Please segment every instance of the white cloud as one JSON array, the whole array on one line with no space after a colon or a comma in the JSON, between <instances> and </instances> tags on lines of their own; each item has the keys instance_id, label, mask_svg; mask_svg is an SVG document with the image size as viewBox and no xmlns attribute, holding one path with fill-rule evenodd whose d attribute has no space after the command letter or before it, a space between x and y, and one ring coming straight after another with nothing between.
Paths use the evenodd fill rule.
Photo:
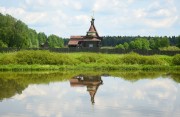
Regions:
<instances>
[{"instance_id":1,"label":"white cloud","mask_svg":"<svg viewBox=\"0 0 180 117\"><path fill-rule=\"evenodd\" d=\"M142 90L137 89L134 93L134 97L139 100L143 100L145 97L145 92L140 91Z\"/></svg>"},{"instance_id":2,"label":"white cloud","mask_svg":"<svg viewBox=\"0 0 180 117\"><path fill-rule=\"evenodd\" d=\"M0 7L0 12L4 14L18 15L22 15L25 14L25 13L24 9L20 8L15 8L11 7L13 8Z\"/></svg>"},{"instance_id":3,"label":"white cloud","mask_svg":"<svg viewBox=\"0 0 180 117\"><path fill-rule=\"evenodd\" d=\"M79 22L83 22L84 23L89 21L90 17L86 15L79 15L75 16L75 19L81 21Z\"/></svg>"},{"instance_id":4,"label":"white cloud","mask_svg":"<svg viewBox=\"0 0 180 117\"><path fill-rule=\"evenodd\" d=\"M128 2L129 3L131 4L135 1L133 0L127 0Z\"/></svg>"},{"instance_id":5,"label":"white cloud","mask_svg":"<svg viewBox=\"0 0 180 117\"><path fill-rule=\"evenodd\" d=\"M45 13L29 13L28 16L27 14L25 18L24 16L24 21L28 23L29 24L33 24L43 22L43 19L44 21L47 16L47 14Z\"/></svg>"},{"instance_id":6,"label":"white cloud","mask_svg":"<svg viewBox=\"0 0 180 117\"><path fill-rule=\"evenodd\" d=\"M95 23L98 30L102 36L109 35L118 35L122 34L127 35L147 35L150 30L149 34L154 34L154 32L166 35L167 32L169 32L168 28L175 29L174 34L179 35L177 30L179 30L175 28L176 25L180 25L178 22L180 15L178 11L180 10L178 6L179 1L175 0L142 1L134 0L89 0L85 1L81 0L73 1L75 0L25 0L21 1L18 1L16 5L0 6L0 12L7 13L27 23L30 27L36 29L39 33L39 31L43 31L47 34L53 33L64 37L68 37L71 35L85 35L85 34L89 27L90 16L92 15L92 10L95 10L95 16L96 20ZM12 2L7 0L8 3ZM144 29L146 31L140 31ZM2 0L0 3L3 3Z\"/></svg>"},{"instance_id":7,"label":"white cloud","mask_svg":"<svg viewBox=\"0 0 180 117\"><path fill-rule=\"evenodd\" d=\"M129 1L125 0L110 0L112 1L106 0L96 0L94 4L93 9L94 10L97 12L101 12L110 13L117 14L117 13L122 11L126 8L127 8L129 4L133 3L133 0L127 0Z\"/></svg>"},{"instance_id":8,"label":"white cloud","mask_svg":"<svg viewBox=\"0 0 180 117\"><path fill-rule=\"evenodd\" d=\"M144 23L151 27L156 28L169 28L170 27L177 21L178 17L177 16L175 17L170 17L165 19L159 20L158 20L144 19Z\"/></svg>"},{"instance_id":9,"label":"white cloud","mask_svg":"<svg viewBox=\"0 0 180 117\"><path fill-rule=\"evenodd\" d=\"M44 21L42 20L45 20L47 16L47 13L43 12L29 12L24 10L26 9L20 8L10 8L0 7L0 12L2 12L4 14L9 14L13 16L15 16L19 19L28 24L30 24L28 25L39 23Z\"/></svg>"},{"instance_id":10,"label":"white cloud","mask_svg":"<svg viewBox=\"0 0 180 117\"><path fill-rule=\"evenodd\" d=\"M147 16L147 14L144 9L137 9L132 12L134 12L134 16L137 18L143 18Z\"/></svg>"},{"instance_id":11,"label":"white cloud","mask_svg":"<svg viewBox=\"0 0 180 117\"><path fill-rule=\"evenodd\" d=\"M78 10L80 10L82 8L82 4L80 3L74 3L74 8Z\"/></svg>"},{"instance_id":12,"label":"white cloud","mask_svg":"<svg viewBox=\"0 0 180 117\"><path fill-rule=\"evenodd\" d=\"M45 91L39 88L35 85L31 85L29 86L28 87L28 88L24 90L22 94L18 94L13 97L13 99L21 100L30 96L43 96L47 95Z\"/></svg>"},{"instance_id":13,"label":"white cloud","mask_svg":"<svg viewBox=\"0 0 180 117\"><path fill-rule=\"evenodd\" d=\"M164 5L159 5L161 4L157 1L154 1L156 2L152 2L149 6L146 7L148 8L142 8L136 9L132 12L135 12L133 13L136 18L149 27L152 28L156 29L157 28L169 28L173 26L176 22L178 19L177 10L175 6L173 5L172 4L167 7L166 7L168 3L164 3Z\"/></svg>"},{"instance_id":14,"label":"white cloud","mask_svg":"<svg viewBox=\"0 0 180 117\"><path fill-rule=\"evenodd\" d=\"M166 9L162 9L158 10L155 14L157 16L166 16L167 17L171 15L172 13L170 10Z\"/></svg>"},{"instance_id":15,"label":"white cloud","mask_svg":"<svg viewBox=\"0 0 180 117\"><path fill-rule=\"evenodd\" d=\"M176 95L178 90L177 87L175 87L173 82L168 79L164 79L163 81L156 79L158 80L153 80L149 82L145 83L142 86L141 84L141 88L135 89L134 94L134 98L140 100L141 100L145 99L150 101L151 102L158 103L155 101L160 100L167 99L171 99L173 102L176 98Z\"/></svg>"}]
</instances>

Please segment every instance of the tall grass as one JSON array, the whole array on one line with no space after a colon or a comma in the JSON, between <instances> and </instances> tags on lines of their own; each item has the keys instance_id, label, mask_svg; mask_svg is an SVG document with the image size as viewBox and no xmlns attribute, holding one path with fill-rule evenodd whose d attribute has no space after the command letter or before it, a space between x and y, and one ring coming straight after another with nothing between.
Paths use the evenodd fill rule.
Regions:
<instances>
[{"instance_id":1,"label":"tall grass","mask_svg":"<svg viewBox=\"0 0 180 117\"><path fill-rule=\"evenodd\" d=\"M151 68L154 68L160 66L162 66L157 68L163 69L160 67L165 66L171 66L180 65L180 56L179 54L174 56L158 55L146 56L140 55L136 53L122 54L111 54L91 53L58 53L42 50L25 50L16 52L8 53L1 53L0 56L0 65L1 65L0 69L4 69L5 65L11 66L14 65L21 67L24 65L33 65L33 67L38 66L38 69L40 65L45 65L48 70L47 64L48 65L50 65L52 69L67 69L65 68L74 69L86 69L90 68L97 69L105 69L112 70L117 69L115 70L122 69L140 69L136 67L138 66L137 65L141 66L145 65L149 67L145 68L142 69L150 69L149 65L150 66L155 66Z\"/></svg>"},{"instance_id":2,"label":"tall grass","mask_svg":"<svg viewBox=\"0 0 180 117\"><path fill-rule=\"evenodd\" d=\"M78 61L65 54L60 53L56 53L47 51L43 51L37 50L38 51L33 50L27 51L29 50L23 50L25 51L21 51L13 53L6 53L0 56L3 56L1 57L0 58L0 64L5 64L3 65L12 64L26 64L30 65L34 64L49 65L47 64L52 65L74 65L78 63Z\"/></svg>"},{"instance_id":3,"label":"tall grass","mask_svg":"<svg viewBox=\"0 0 180 117\"><path fill-rule=\"evenodd\" d=\"M160 55L162 56L159 55L145 56L140 55L136 53L129 53L131 54L127 54L122 57L122 59L123 63L127 64L131 64L129 65L133 64L148 65L170 65L171 63L171 59L172 57L167 56L163 55L165 56Z\"/></svg>"},{"instance_id":4,"label":"tall grass","mask_svg":"<svg viewBox=\"0 0 180 117\"><path fill-rule=\"evenodd\" d=\"M172 61L174 65L180 65L180 54L178 54L174 56Z\"/></svg>"}]
</instances>

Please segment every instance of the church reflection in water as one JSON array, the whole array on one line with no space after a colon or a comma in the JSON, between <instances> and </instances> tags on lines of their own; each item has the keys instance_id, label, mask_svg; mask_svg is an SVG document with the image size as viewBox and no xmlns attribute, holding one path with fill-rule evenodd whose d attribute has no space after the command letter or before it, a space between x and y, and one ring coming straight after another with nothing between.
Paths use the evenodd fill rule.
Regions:
<instances>
[{"instance_id":1,"label":"church reflection in water","mask_svg":"<svg viewBox=\"0 0 180 117\"><path fill-rule=\"evenodd\" d=\"M71 79L70 78L70 83L71 87L80 87L85 86L87 87L87 91L89 92L91 99L92 104L96 103L95 102L94 98L95 98L96 93L99 87L99 86L103 84L103 82L101 78L101 76L91 76L83 75L80 75L76 76Z\"/></svg>"}]
</instances>

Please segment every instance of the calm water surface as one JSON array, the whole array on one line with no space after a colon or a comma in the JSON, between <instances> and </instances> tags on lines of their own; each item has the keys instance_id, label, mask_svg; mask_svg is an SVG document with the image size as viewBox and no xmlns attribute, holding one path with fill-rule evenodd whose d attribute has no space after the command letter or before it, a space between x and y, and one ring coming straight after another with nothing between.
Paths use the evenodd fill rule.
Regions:
<instances>
[{"instance_id":1,"label":"calm water surface","mask_svg":"<svg viewBox=\"0 0 180 117\"><path fill-rule=\"evenodd\" d=\"M109 75L108 73L96 74L85 74L79 73L75 74L57 73L0 73L0 116L3 117L89 117L95 116L100 117L114 117L118 116L129 117L142 117L146 116L155 117L180 117L180 79L179 74L159 73L122 73L124 72L113 75Z\"/></svg>"}]
</instances>

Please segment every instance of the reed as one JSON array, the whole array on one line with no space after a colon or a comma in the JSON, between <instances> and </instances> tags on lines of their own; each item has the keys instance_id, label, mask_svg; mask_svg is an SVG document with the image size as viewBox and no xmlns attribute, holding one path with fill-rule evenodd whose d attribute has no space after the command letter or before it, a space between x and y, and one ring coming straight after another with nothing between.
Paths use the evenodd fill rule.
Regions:
<instances>
[{"instance_id":1,"label":"reed","mask_svg":"<svg viewBox=\"0 0 180 117\"><path fill-rule=\"evenodd\" d=\"M1 53L0 56L0 69L3 70L90 70L88 69L95 70L171 70L169 69L179 70L180 60L180 54L174 55L176 56L158 55L144 56L136 53L120 54L113 54L91 53L87 53L89 52L81 53L60 53L52 52L44 50L25 50L21 51L8 53Z\"/></svg>"}]
</instances>

